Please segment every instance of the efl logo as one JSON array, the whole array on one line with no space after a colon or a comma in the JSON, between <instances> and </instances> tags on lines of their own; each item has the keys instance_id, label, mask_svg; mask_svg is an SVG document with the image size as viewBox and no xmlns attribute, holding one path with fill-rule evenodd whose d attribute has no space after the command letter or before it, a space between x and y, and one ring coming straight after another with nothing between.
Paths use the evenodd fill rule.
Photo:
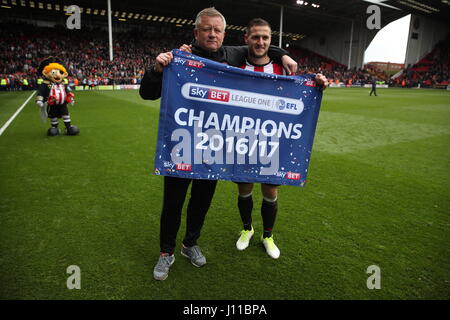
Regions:
<instances>
[{"instance_id":1,"label":"efl logo","mask_svg":"<svg viewBox=\"0 0 450 320\"><path fill-rule=\"evenodd\" d=\"M180 164L176 164L176 170L181 171L192 171L192 165L190 164L186 164L182 163Z\"/></svg>"},{"instance_id":2,"label":"efl logo","mask_svg":"<svg viewBox=\"0 0 450 320\"><path fill-rule=\"evenodd\" d=\"M219 101L228 102L230 97L230 92L222 90L206 88L204 87L194 86L190 86L189 91L189 96L199 98L213 100Z\"/></svg>"},{"instance_id":3,"label":"efl logo","mask_svg":"<svg viewBox=\"0 0 450 320\"><path fill-rule=\"evenodd\" d=\"M286 178L289 179L296 180L300 180L300 173L288 172L287 173Z\"/></svg>"},{"instance_id":4,"label":"efl logo","mask_svg":"<svg viewBox=\"0 0 450 320\"><path fill-rule=\"evenodd\" d=\"M282 99L280 99L275 102L275 106L280 110L285 110L283 109L292 110L297 110L297 107L295 103L292 103L286 102Z\"/></svg>"},{"instance_id":5,"label":"efl logo","mask_svg":"<svg viewBox=\"0 0 450 320\"><path fill-rule=\"evenodd\" d=\"M198 68L203 68L205 65L201 62L192 60L188 60L188 66Z\"/></svg>"}]
</instances>

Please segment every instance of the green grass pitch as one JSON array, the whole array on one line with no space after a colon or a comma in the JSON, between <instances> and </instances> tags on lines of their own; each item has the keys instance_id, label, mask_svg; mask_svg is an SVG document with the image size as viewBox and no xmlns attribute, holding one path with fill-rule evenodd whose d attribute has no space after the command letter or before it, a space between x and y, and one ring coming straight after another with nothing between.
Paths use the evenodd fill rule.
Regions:
<instances>
[{"instance_id":1,"label":"green grass pitch","mask_svg":"<svg viewBox=\"0 0 450 320\"><path fill-rule=\"evenodd\" d=\"M273 236L282 253L278 261L268 257L260 242L262 225L259 211L261 195L255 191L254 226L256 231L249 248L241 252L234 247L242 224L237 210L236 187L232 182L220 181L199 242L208 262L204 268L195 268L178 252L185 228L184 210L176 252L176 260L166 281L153 281L152 271L159 255L159 223L162 194L162 177L152 175L159 113L159 102L141 100L137 91L116 91L76 92L76 106L71 108L72 122L82 130L79 136L46 137L48 123L41 123L33 98L0 138L0 299L9 299L331 299L450 299L450 91L380 89L378 97L369 97L369 89L327 89L324 96L315 139L306 187L280 187L279 210ZM0 127L5 122L32 92L0 93ZM368 290L366 268L375 264L381 268L381 289ZM66 286L70 264L81 268L81 290L69 290Z\"/></svg>"}]
</instances>

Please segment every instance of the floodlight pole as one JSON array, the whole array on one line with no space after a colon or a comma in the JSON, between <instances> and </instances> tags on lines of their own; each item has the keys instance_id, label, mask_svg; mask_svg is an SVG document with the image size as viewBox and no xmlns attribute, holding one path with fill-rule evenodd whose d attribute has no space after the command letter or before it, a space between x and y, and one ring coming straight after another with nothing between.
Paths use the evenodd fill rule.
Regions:
<instances>
[{"instance_id":1,"label":"floodlight pole","mask_svg":"<svg viewBox=\"0 0 450 320\"><path fill-rule=\"evenodd\" d=\"M283 22L283 18L284 6L281 6L280 15L280 23L279 40L279 47L282 48L282 38Z\"/></svg>"},{"instance_id":2,"label":"floodlight pole","mask_svg":"<svg viewBox=\"0 0 450 320\"><path fill-rule=\"evenodd\" d=\"M353 34L354 25L354 21L352 19L351 26L351 30L350 37L349 48L348 65L348 70L352 69L351 68L351 60L352 50Z\"/></svg>"},{"instance_id":3,"label":"floodlight pole","mask_svg":"<svg viewBox=\"0 0 450 320\"><path fill-rule=\"evenodd\" d=\"M112 21L111 4L111 0L107 0L108 12L108 20L109 38L109 53L110 61L113 61L113 51L112 32Z\"/></svg>"}]
</instances>

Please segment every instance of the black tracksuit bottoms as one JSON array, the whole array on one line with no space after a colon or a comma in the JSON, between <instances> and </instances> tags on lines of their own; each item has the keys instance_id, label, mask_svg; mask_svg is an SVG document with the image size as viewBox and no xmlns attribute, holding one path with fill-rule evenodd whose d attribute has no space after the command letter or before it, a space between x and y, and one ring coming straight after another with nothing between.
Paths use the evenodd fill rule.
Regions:
<instances>
[{"instance_id":1,"label":"black tracksuit bottoms","mask_svg":"<svg viewBox=\"0 0 450 320\"><path fill-rule=\"evenodd\" d=\"M180 227L182 210L189 185L192 183L191 194L187 208L186 227L186 232L183 243L186 247L196 245L203 225L206 214L210 206L215 190L217 184L217 180L197 180L164 176L164 187L163 206L161 215L160 232L160 251L166 253L173 254L176 244L177 233Z\"/></svg>"}]
</instances>

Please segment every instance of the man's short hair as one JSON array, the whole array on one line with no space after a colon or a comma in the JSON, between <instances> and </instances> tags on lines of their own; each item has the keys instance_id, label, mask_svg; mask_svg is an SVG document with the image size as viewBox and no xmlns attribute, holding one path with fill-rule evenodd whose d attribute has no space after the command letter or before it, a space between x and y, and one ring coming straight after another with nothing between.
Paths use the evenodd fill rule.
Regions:
<instances>
[{"instance_id":1,"label":"man's short hair","mask_svg":"<svg viewBox=\"0 0 450 320\"><path fill-rule=\"evenodd\" d=\"M255 26L265 26L269 27L270 30L271 28L271 27L269 23L265 20L261 18L255 18L251 20L250 20L248 24L247 25L246 30L246 34L248 35L251 28Z\"/></svg>"},{"instance_id":2,"label":"man's short hair","mask_svg":"<svg viewBox=\"0 0 450 320\"><path fill-rule=\"evenodd\" d=\"M200 23L201 23L201 17L205 16L214 17L219 17L223 20L224 26L224 31L226 27L226 21L224 16L217 10L213 7L209 7L202 10L197 14L195 22L195 28L198 28Z\"/></svg>"}]
</instances>

